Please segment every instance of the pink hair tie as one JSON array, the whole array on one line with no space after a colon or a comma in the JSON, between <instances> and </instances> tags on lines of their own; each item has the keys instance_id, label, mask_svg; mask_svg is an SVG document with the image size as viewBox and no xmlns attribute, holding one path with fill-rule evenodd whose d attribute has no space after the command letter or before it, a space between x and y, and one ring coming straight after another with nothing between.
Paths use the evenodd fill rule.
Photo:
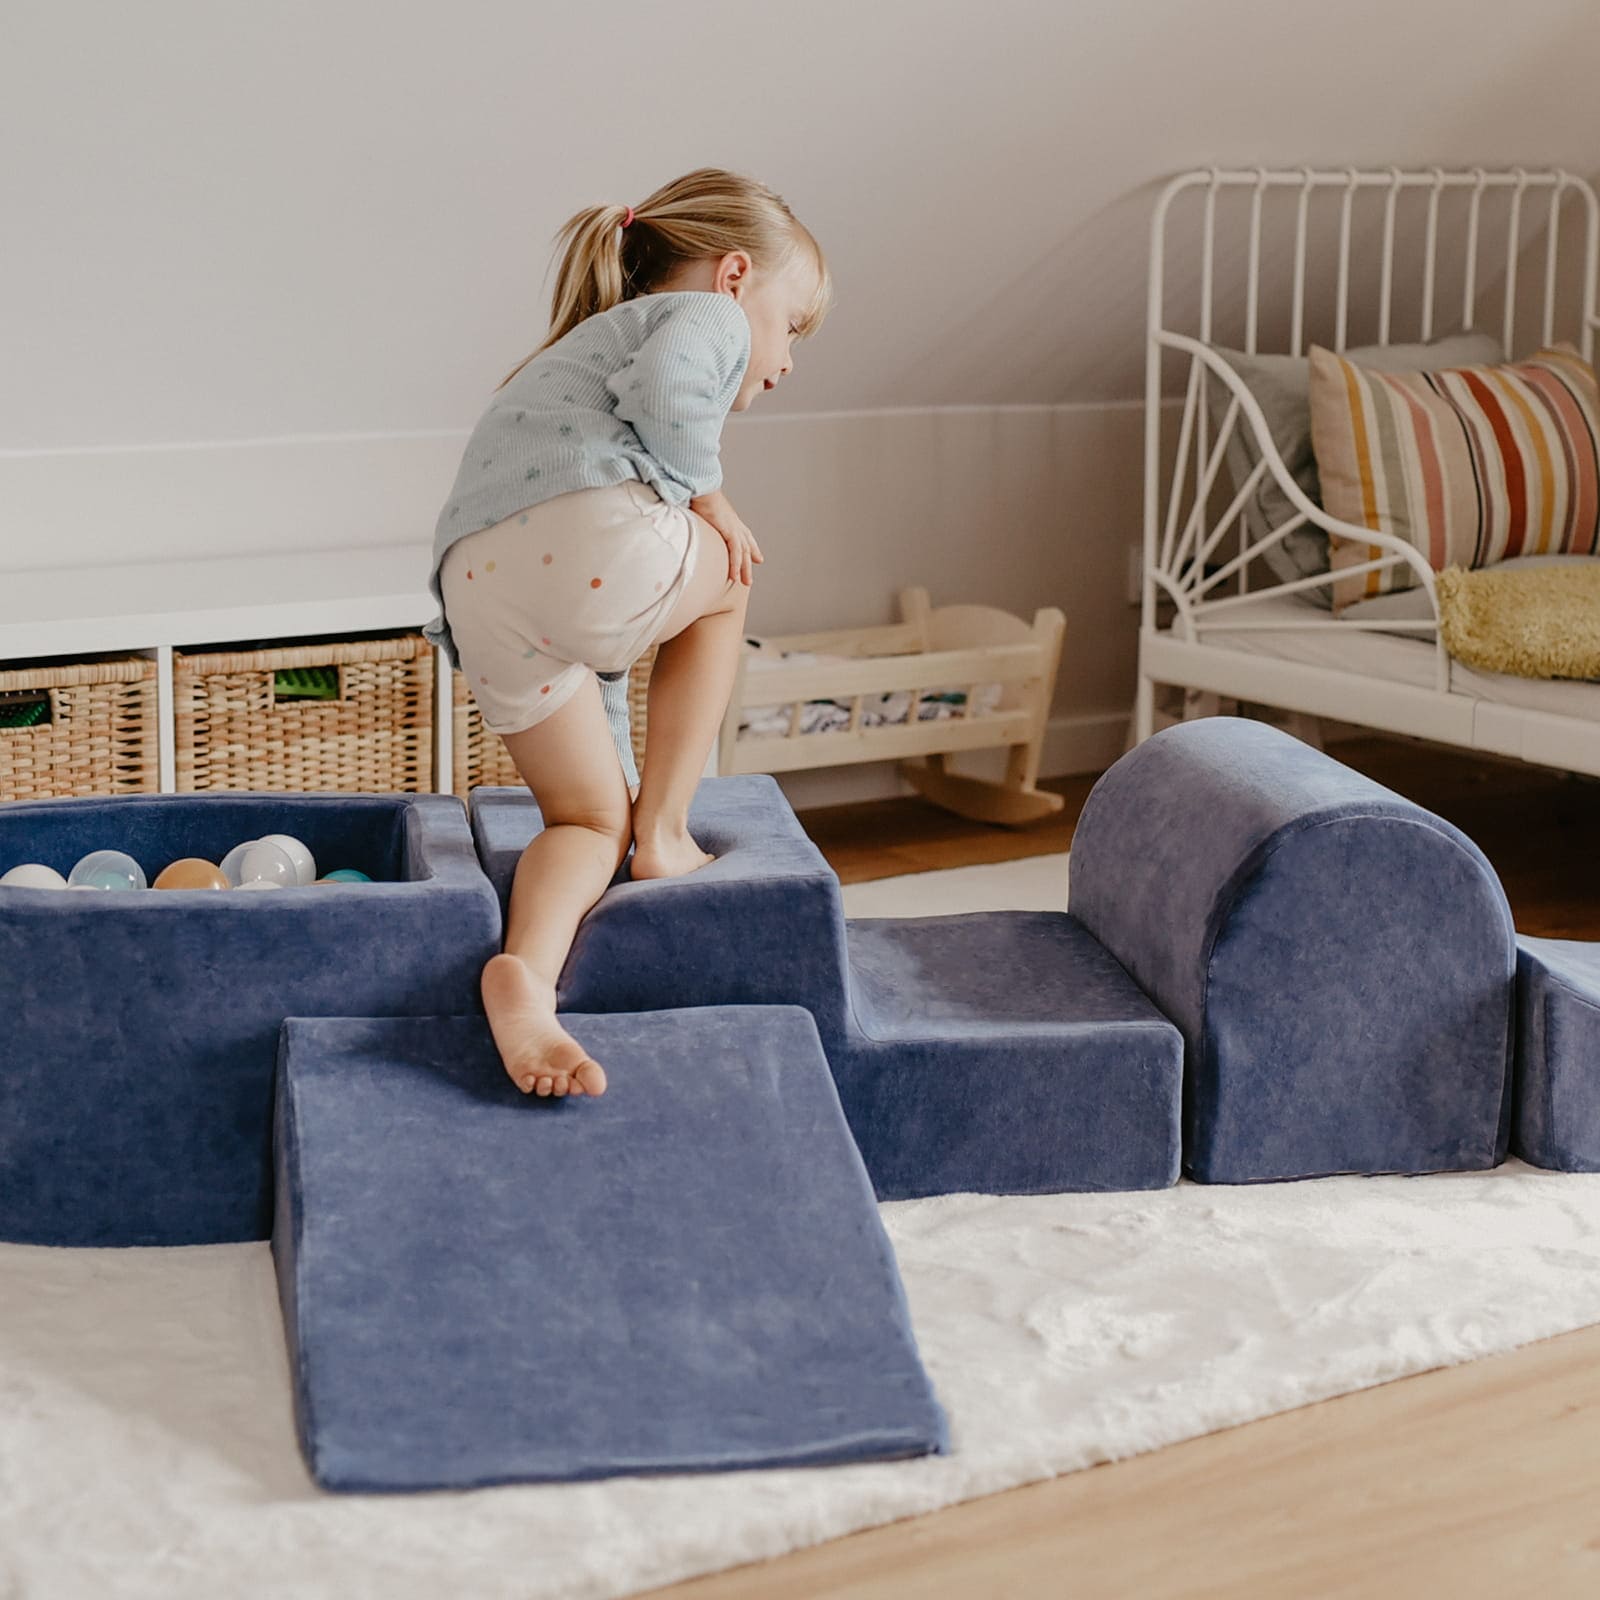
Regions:
<instances>
[{"instance_id":1,"label":"pink hair tie","mask_svg":"<svg viewBox=\"0 0 1600 1600\"><path fill-rule=\"evenodd\" d=\"M630 204L627 208L627 214L620 225L624 229L630 224L634 216L634 211Z\"/></svg>"}]
</instances>

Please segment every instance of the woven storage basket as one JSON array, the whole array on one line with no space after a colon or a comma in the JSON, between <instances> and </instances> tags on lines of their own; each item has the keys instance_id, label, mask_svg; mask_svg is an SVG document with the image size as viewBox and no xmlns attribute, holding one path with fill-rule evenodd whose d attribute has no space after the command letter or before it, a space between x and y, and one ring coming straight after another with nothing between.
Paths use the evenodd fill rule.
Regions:
<instances>
[{"instance_id":1,"label":"woven storage basket","mask_svg":"<svg viewBox=\"0 0 1600 1600\"><path fill-rule=\"evenodd\" d=\"M87 662L0 670L0 799L33 799L155 791L158 787L158 728L156 667L152 660L128 654ZM30 726L11 725L27 717L39 716Z\"/></svg>"},{"instance_id":2,"label":"woven storage basket","mask_svg":"<svg viewBox=\"0 0 1600 1600\"><path fill-rule=\"evenodd\" d=\"M432 646L417 632L387 638L307 643L200 655L174 651L176 781L179 792L225 789L293 791L422 792L432 790L434 656ZM273 678L279 670L337 667L339 696L336 700L278 700Z\"/></svg>"},{"instance_id":3,"label":"woven storage basket","mask_svg":"<svg viewBox=\"0 0 1600 1600\"><path fill-rule=\"evenodd\" d=\"M522 785L522 780L500 735L486 728L464 673L456 669L452 674L453 737L452 742L452 790L459 798L467 799L473 789L481 785Z\"/></svg>"}]
</instances>

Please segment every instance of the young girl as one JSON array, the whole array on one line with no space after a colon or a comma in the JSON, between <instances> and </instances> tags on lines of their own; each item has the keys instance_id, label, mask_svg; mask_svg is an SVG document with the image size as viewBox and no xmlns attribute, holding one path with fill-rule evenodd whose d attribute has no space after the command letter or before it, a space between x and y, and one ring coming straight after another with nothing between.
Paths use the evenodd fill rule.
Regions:
<instances>
[{"instance_id":1,"label":"young girl","mask_svg":"<svg viewBox=\"0 0 1600 1600\"><path fill-rule=\"evenodd\" d=\"M779 195L751 178L705 167L663 186L639 206L589 207L566 222L548 339L504 380L472 434L436 531L431 588L444 613L424 630L466 674L487 727L501 735L544 820L515 871L503 951L485 965L480 988L504 1068L525 1094L603 1093L606 1072L557 1021L556 983L580 920L605 890L632 843L634 880L686 874L712 860L687 833L688 807L728 703L758 545L721 490L719 438L728 411L742 411L792 369L792 341L817 330L833 298L822 250ZM646 760L634 800L596 676L621 674L654 643L658 648L649 685Z\"/></svg>"}]
</instances>

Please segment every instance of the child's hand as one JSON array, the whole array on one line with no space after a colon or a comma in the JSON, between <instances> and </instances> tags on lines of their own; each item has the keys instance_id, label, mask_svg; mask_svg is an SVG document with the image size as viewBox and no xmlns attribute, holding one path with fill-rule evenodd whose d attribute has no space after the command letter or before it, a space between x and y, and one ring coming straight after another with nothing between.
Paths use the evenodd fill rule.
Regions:
<instances>
[{"instance_id":1,"label":"child's hand","mask_svg":"<svg viewBox=\"0 0 1600 1600\"><path fill-rule=\"evenodd\" d=\"M752 533L739 517L725 495L719 489L707 495L696 497L689 502L690 508L712 525L728 545L730 581L740 581L748 587L753 581L752 562L760 564L764 560Z\"/></svg>"}]
</instances>

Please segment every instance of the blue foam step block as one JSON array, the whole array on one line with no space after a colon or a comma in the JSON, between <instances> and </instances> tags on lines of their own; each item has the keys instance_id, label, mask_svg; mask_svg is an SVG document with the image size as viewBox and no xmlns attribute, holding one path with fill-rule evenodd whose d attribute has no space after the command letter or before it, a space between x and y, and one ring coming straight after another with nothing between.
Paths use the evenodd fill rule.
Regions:
<instances>
[{"instance_id":1,"label":"blue foam step block","mask_svg":"<svg viewBox=\"0 0 1600 1600\"><path fill-rule=\"evenodd\" d=\"M282 1031L276 1109L277 1211L273 1242L302 1448L316 1482L335 1491L404 1491L662 1472L844 1462L946 1451L947 1423L916 1350L899 1273L809 1014L795 1007L718 1007L562 1019L609 1072L602 1098L525 1098L506 1077L483 1018L287 1020Z\"/></svg>"},{"instance_id":2,"label":"blue foam step block","mask_svg":"<svg viewBox=\"0 0 1600 1600\"><path fill-rule=\"evenodd\" d=\"M1600 943L1518 936L1518 1012L1513 1150L1529 1163L1556 1171L1600 1172Z\"/></svg>"},{"instance_id":3,"label":"blue foam step block","mask_svg":"<svg viewBox=\"0 0 1600 1600\"><path fill-rule=\"evenodd\" d=\"M1065 913L1009 911L911 918L851 919L846 922L852 1025L831 1053L842 1101L879 1193L902 1198L961 1191L1020 1193L1161 1188L1177 1181L1181 1159L1183 1037L1076 918Z\"/></svg>"},{"instance_id":4,"label":"blue foam step block","mask_svg":"<svg viewBox=\"0 0 1600 1600\"><path fill-rule=\"evenodd\" d=\"M1159 1188L1175 1181L1179 1159L1183 1038L1109 954L1066 912L997 912L934 918L846 921L838 881L769 774L702 779L690 805L690 832L716 860L678 879L614 882L580 924L558 986L560 1005L581 1012L611 1012L728 1004L795 1004L813 1014L847 1115L880 1199L896 1199L959 1191L1023 1193ZM506 894L519 857L543 822L527 790L479 788L470 802L474 834L487 876Z\"/></svg>"},{"instance_id":5,"label":"blue foam step block","mask_svg":"<svg viewBox=\"0 0 1600 1600\"><path fill-rule=\"evenodd\" d=\"M845 1027L847 980L839 882L770 774L753 774L701 780L692 799L688 823L694 839L717 859L691 873L669 879L633 882L624 863L615 880L580 923L558 985L559 1007L581 1012L662 1009L705 1004L783 1003L803 1005L817 1017L826 1047ZM486 874L506 907L518 860L544 821L527 788L486 786L473 790L469 808L475 843Z\"/></svg>"}]
</instances>

